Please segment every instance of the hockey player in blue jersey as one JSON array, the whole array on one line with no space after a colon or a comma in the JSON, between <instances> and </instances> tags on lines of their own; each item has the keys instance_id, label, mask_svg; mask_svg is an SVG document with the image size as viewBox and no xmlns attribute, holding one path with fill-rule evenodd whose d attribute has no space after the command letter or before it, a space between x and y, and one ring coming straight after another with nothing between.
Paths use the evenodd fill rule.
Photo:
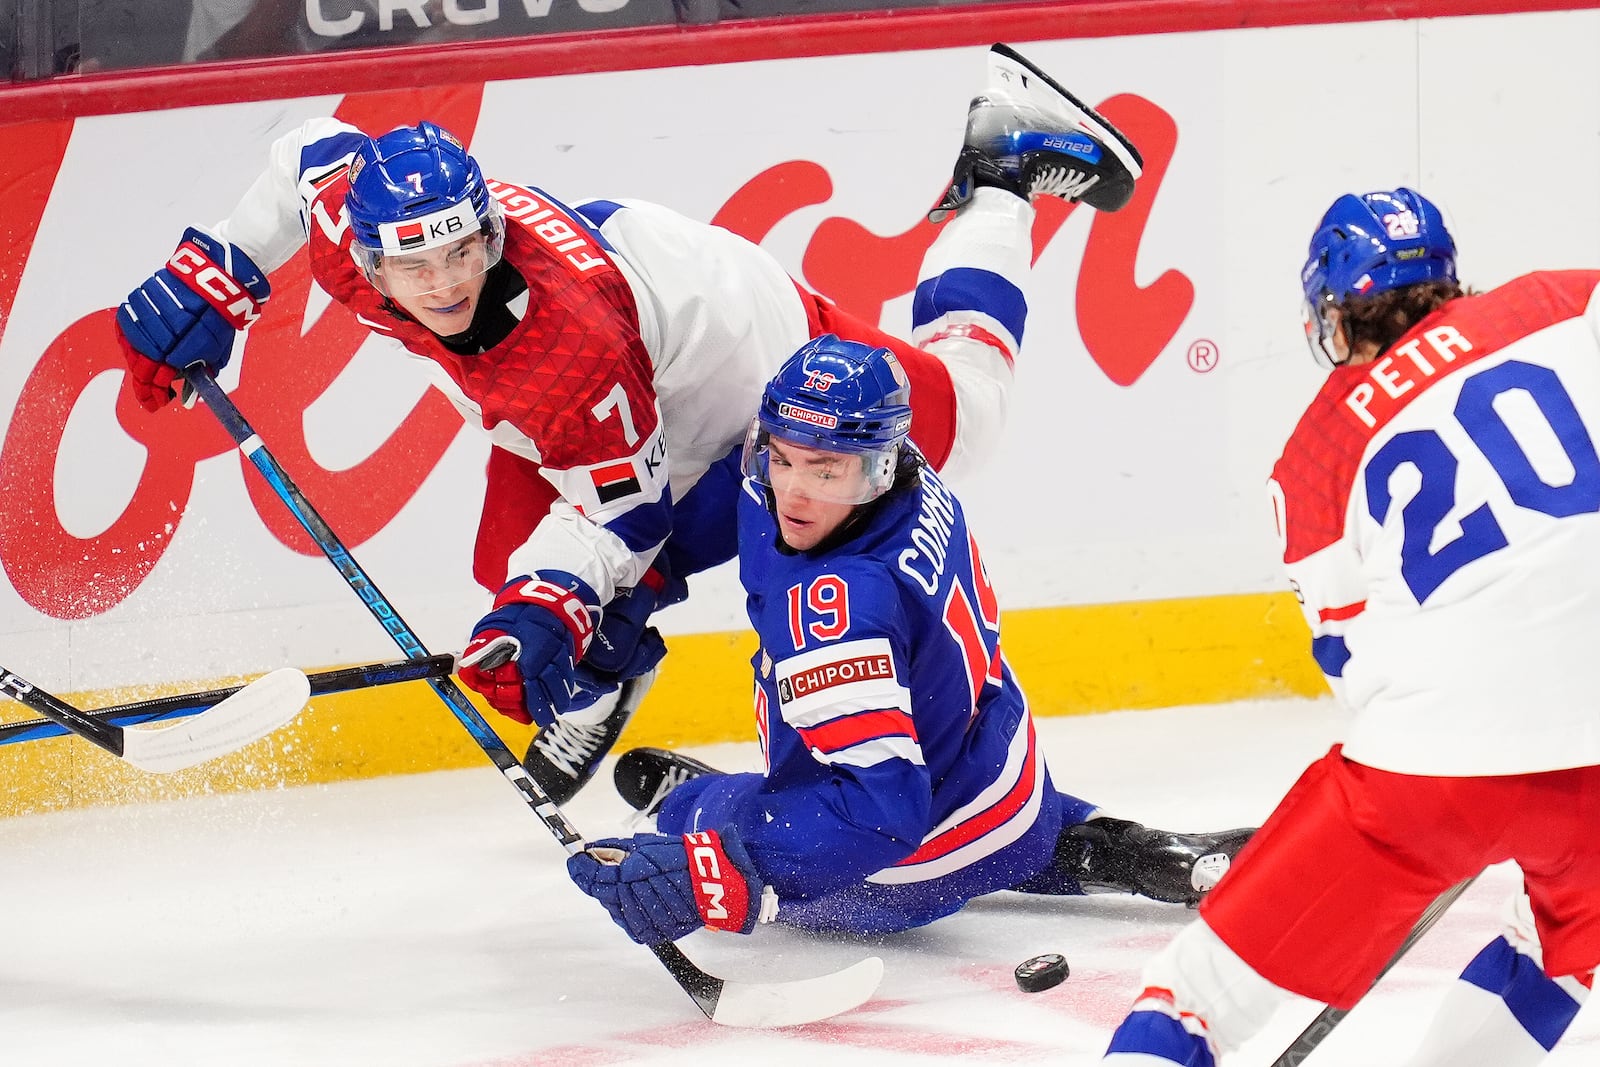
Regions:
<instances>
[{"instance_id":1,"label":"hockey player in blue jersey","mask_svg":"<svg viewBox=\"0 0 1600 1067\"><path fill-rule=\"evenodd\" d=\"M677 939L702 926L748 932L762 919L813 929L875 934L919 926L959 910L972 897L1006 889L1069 895L1097 885L1192 905L1215 881L1252 831L1180 836L1101 816L1091 803L1056 791L1036 742L1027 702L1001 652L998 605L957 500L911 445L907 378L891 351L826 335L800 348L768 385L740 456L728 458L682 502L667 554L684 572L732 555L732 538L696 516L728 513L715 499L738 493L737 550L750 619L761 641L755 665L755 712L766 772L727 774L661 750L636 750L618 760L618 787L637 808L653 809L659 833L603 841L568 860L571 875L634 939L648 944Z\"/></svg>"}]
</instances>

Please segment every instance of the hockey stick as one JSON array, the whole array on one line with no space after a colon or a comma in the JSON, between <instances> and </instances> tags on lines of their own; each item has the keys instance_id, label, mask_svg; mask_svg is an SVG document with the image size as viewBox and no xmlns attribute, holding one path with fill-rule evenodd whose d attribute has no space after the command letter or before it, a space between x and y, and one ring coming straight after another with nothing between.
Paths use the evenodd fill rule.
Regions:
<instances>
[{"instance_id":1,"label":"hockey stick","mask_svg":"<svg viewBox=\"0 0 1600 1067\"><path fill-rule=\"evenodd\" d=\"M700 969L671 941L647 946L711 1022L738 1027L777 1027L819 1021L860 1005L872 995L882 977L883 963L873 956L835 973L810 979L773 983L744 983L718 978ZM205 367L197 363L184 372L188 382L236 442L242 455L254 466L409 659L416 660L429 656L424 646L297 487ZM585 849L585 841L557 805L543 791L450 678L428 678L429 685L570 855Z\"/></svg>"},{"instance_id":2,"label":"hockey stick","mask_svg":"<svg viewBox=\"0 0 1600 1067\"><path fill-rule=\"evenodd\" d=\"M1350 1010L1326 1006L1273 1063L1270 1067L1299 1067L1339 1024ZM1407 953L1443 916L1454 903L1477 880L1475 875L1453 886L1438 897L1422 914L1395 954L1379 973L1374 984L1392 969Z\"/></svg>"},{"instance_id":3,"label":"hockey stick","mask_svg":"<svg viewBox=\"0 0 1600 1067\"><path fill-rule=\"evenodd\" d=\"M442 654L415 661L408 660L346 668L307 675L310 697L448 675L454 671L454 655ZM244 690L244 685L162 697L86 711L82 713L96 720L120 726L137 725L202 713ZM0 724L0 745L61 736L71 731L48 719L30 719Z\"/></svg>"},{"instance_id":4,"label":"hockey stick","mask_svg":"<svg viewBox=\"0 0 1600 1067\"><path fill-rule=\"evenodd\" d=\"M304 674L293 668L281 668L251 683L188 722L151 730L132 730L91 717L0 666L0 689L45 717L141 769L159 774L177 771L233 751L276 730L299 714L309 695L309 684Z\"/></svg>"}]
</instances>

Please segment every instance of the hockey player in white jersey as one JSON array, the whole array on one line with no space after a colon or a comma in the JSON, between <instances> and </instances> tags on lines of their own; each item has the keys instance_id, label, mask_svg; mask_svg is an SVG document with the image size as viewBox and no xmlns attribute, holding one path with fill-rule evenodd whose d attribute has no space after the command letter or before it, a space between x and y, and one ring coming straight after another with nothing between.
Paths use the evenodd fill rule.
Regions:
<instances>
[{"instance_id":1,"label":"hockey player in white jersey","mask_svg":"<svg viewBox=\"0 0 1600 1067\"><path fill-rule=\"evenodd\" d=\"M1000 431L1026 313L1034 196L1054 196L1110 211L1127 203L1142 164L1121 133L1014 52L997 45L990 53L990 86L973 103L955 175L934 214L949 218L920 266L910 342L892 337L798 286L766 251L733 234L638 200L589 200L569 206L532 187L487 179L456 138L429 122L374 137L331 119L314 119L274 143L270 166L229 217L208 230L190 228L168 264L130 294L117 316L135 396L152 411L169 401L181 370L199 361L216 371L228 362L235 332L255 321L271 291L265 275L307 245L316 282L378 335L390 337L493 443L474 572L497 596L465 649L460 677L505 715L544 727L526 757L529 771L551 797L563 802L588 779L646 689L663 647L648 640L624 660L593 635L604 610L637 631L671 580L651 565L672 527L672 505L743 436L746 417L775 368L806 339L829 331L893 348L912 381L921 447L936 468L955 471L978 463Z\"/></svg>"},{"instance_id":2,"label":"hockey player in white jersey","mask_svg":"<svg viewBox=\"0 0 1600 1067\"><path fill-rule=\"evenodd\" d=\"M743 449L712 469L686 500L667 552L685 572L736 547L750 621L761 643L754 661L754 709L765 772L725 774L659 749L626 752L616 765L619 790L634 806L654 812L659 832L603 841L568 859L571 875L633 938L648 945L678 939L700 926L748 933L763 917L804 928L870 934L908 929L951 914L975 896L1007 889L1064 896L1099 886L1192 905L1220 876L1250 830L1204 835L1175 834L1104 816L1093 804L1057 791L1037 743L1028 703L1003 654L998 604L960 504L908 440L916 432L906 375L890 350L826 335L803 346L769 383ZM721 516L737 512L736 544Z\"/></svg>"},{"instance_id":3,"label":"hockey player in white jersey","mask_svg":"<svg viewBox=\"0 0 1600 1067\"><path fill-rule=\"evenodd\" d=\"M1429 904L1452 885L1508 858L1522 866L1527 903L1518 918L1470 964L1410 1065L1519 1067L1545 1058L1587 995L1600 954L1600 737L1590 670L1600 612L1600 271L1534 272L1481 295L1463 291L1456 278L1454 243L1435 204L1402 188L1335 200L1316 229L1302 276L1308 341L1331 374L1284 447L1271 484L1285 563L1313 632L1313 654L1353 717L1347 738L1303 774L1184 932L1146 967L1143 992L1110 1043L1105 1063L1207 1067L1262 1028L1287 990L1346 1010L1366 992Z\"/></svg>"}]
</instances>

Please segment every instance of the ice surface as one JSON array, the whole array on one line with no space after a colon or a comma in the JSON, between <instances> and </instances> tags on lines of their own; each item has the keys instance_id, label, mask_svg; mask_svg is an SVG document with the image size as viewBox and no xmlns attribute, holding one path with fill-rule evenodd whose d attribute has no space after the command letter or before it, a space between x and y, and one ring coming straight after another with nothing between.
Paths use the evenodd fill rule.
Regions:
<instances>
[{"instance_id":1,"label":"ice surface","mask_svg":"<svg viewBox=\"0 0 1600 1067\"><path fill-rule=\"evenodd\" d=\"M870 1064L882 1067L998 1063L1091 1065L1135 992L1141 963L1192 917L1184 908L1124 897L1053 899L999 894L929 928L860 945L767 928L751 939L696 934L682 945L703 967L731 977L805 977L881 954L888 970L875 1000L830 1022L766 1033L711 1026L645 950L636 947L566 881L560 847L488 762L474 770L0 821L0 861L12 919L0 953L0 1063L40 1067L367 1067L515 1067L618 1064ZM1149 824L1180 831L1258 823L1307 762L1338 736L1341 722L1330 702L1285 701L1041 720L1038 728L1058 786ZM1424 1018L1455 973L1499 927L1499 908L1517 883L1514 869L1492 869L1316 1054L1320 1067L1380 1067L1403 1062ZM604 777L567 808L580 830L594 837L620 831L627 810ZM1038 995L1017 991L1010 974L1016 962L1049 950L1066 954L1073 973L1061 987ZM1266 1065L1316 1011L1304 1001L1290 1007L1228 1066ZM1600 1062L1600 1026L1592 1009L1582 1014L1551 1067ZM694 750L728 769L750 769L759 758L752 744Z\"/></svg>"}]
</instances>

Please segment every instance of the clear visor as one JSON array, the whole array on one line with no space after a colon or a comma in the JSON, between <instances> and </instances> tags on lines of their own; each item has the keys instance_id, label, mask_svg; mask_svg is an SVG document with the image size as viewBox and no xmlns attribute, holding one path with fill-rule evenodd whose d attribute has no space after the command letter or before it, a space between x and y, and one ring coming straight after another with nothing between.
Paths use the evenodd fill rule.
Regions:
<instances>
[{"instance_id":1,"label":"clear visor","mask_svg":"<svg viewBox=\"0 0 1600 1067\"><path fill-rule=\"evenodd\" d=\"M407 299L423 297L459 286L482 275L497 264L502 258L505 234L503 220L496 215L489 218L480 230L449 244L422 251L393 255L353 242L351 246L352 258L368 281L386 297Z\"/></svg>"},{"instance_id":2,"label":"clear visor","mask_svg":"<svg viewBox=\"0 0 1600 1067\"><path fill-rule=\"evenodd\" d=\"M1338 309L1334 306L1331 294L1324 292L1319 303L1314 303L1309 300L1302 302L1302 317L1308 347L1317 363L1327 369L1333 369L1342 363L1334 343L1338 322Z\"/></svg>"},{"instance_id":3,"label":"clear visor","mask_svg":"<svg viewBox=\"0 0 1600 1067\"><path fill-rule=\"evenodd\" d=\"M826 503L841 504L861 504L877 499L893 485L898 449L892 448L859 453L823 450L810 445L772 435L754 419L747 434L742 457L742 471L745 477L770 488L779 496L797 496Z\"/></svg>"}]
</instances>

